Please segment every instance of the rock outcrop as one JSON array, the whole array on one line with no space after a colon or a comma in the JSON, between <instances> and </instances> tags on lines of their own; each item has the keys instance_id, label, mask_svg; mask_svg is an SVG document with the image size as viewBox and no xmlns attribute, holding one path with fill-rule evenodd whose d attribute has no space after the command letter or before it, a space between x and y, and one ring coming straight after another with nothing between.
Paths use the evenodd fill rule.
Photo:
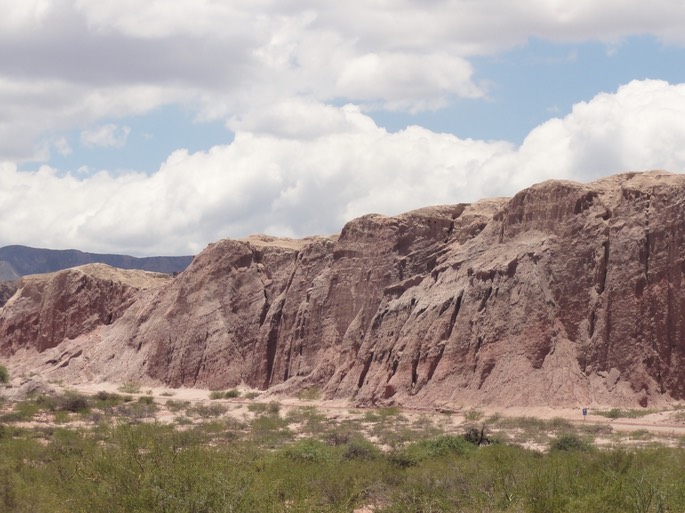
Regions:
<instances>
[{"instance_id":1,"label":"rock outcrop","mask_svg":"<svg viewBox=\"0 0 685 513\"><path fill-rule=\"evenodd\" d=\"M84 266L47 274L27 276L22 279L17 292L8 300L0 311L0 354L11 355L22 349L30 349L41 353L66 341L90 332L99 326L113 324L136 299L139 291L159 285L172 278L166 274L116 269L102 264L89 264Z\"/></svg>"},{"instance_id":2,"label":"rock outcrop","mask_svg":"<svg viewBox=\"0 0 685 513\"><path fill-rule=\"evenodd\" d=\"M121 316L89 324L73 316L35 332L35 363L43 373L64 379L136 379L178 386L222 388L243 383L286 393L317 385L327 397L351 398L359 404L398 403L413 406L476 404L574 406L585 405L651 404L685 398L685 176L659 172L622 174L589 184L552 180L529 188L512 197L475 203L427 208L393 217L370 215L348 222L338 237L317 237L296 241L261 237L212 243L179 277L119 303ZM7 343L7 317L18 297L33 297L36 303L50 297L47 288L30 293L26 285L0 314L0 347L6 355L17 351L18 342ZM81 351L68 370L54 363L56 353L73 355ZM63 301L89 292L60 285Z\"/></svg>"}]
</instances>

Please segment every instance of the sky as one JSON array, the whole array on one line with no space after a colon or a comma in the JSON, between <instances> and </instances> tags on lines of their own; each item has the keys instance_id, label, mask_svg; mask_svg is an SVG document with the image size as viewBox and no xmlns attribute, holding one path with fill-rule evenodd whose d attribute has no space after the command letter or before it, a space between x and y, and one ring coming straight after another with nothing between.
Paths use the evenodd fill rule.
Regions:
<instances>
[{"instance_id":1,"label":"sky","mask_svg":"<svg viewBox=\"0 0 685 513\"><path fill-rule=\"evenodd\" d=\"M196 254L213 241L259 233L292 237L337 233L348 220L370 212L391 215L428 205L472 202L485 197L508 196L548 178L587 182L618 172L658 169L685 173L685 3L679 1L441 0L103 0L0 0L0 223L0 246L14 244L141 256Z\"/></svg>"}]
</instances>

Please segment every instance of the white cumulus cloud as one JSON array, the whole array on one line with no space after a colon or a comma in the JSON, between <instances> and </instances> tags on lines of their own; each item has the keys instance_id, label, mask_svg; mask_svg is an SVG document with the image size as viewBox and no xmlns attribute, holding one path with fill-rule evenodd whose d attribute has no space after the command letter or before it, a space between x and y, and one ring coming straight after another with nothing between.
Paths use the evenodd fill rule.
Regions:
<instances>
[{"instance_id":1,"label":"white cumulus cloud","mask_svg":"<svg viewBox=\"0 0 685 513\"><path fill-rule=\"evenodd\" d=\"M74 247L95 251L124 251L136 254L181 254L198 252L209 242L225 237L239 237L256 232L298 236L337 232L345 221L368 212L392 214L427 205L473 201L486 196L511 195L523 187L550 178L577 178L587 181L615 172L661 168L675 172L685 172L685 84L670 84L660 81L633 81L613 93L603 93L586 102L577 104L566 118L555 118L533 129L519 148L507 142L463 139L414 126L395 133L387 132L357 108L298 103L284 105L274 116L285 116L292 123L288 133L271 130L267 112L237 122L235 141L201 152L174 151L154 175L132 174L114 176L104 172L89 177L62 176L45 166L34 172L19 172L14 164L0 165L0 243L37 243L50 247ZM319 137L306 131L313 119L321 123Z\"/></svg>"},{"instance_id":2,"label":"white cumulus cloud","mask_svg":"<svg viewBox=\"0 0 685 513\"><path fill-rule=\"evenodd\" d=\"M560 2L556 0L534 0L529 2L452 0L400 0L392 4L355 0L343 2L244 0L221 2L206 0L25 0L0 0L0 103L0 158L17 162L50 158L50 153L40 144L46 137L110 120L148 113L162 105L179 104L198 113L200 119L239 119L256 110L300 100L333 104L354 103L363 108L413 112L438 109L460 98L483 98L486 94L482 84L475 80L471 60L473 56L487 55L523 44L532 36L560 42L598 40L614 46L629 35L648 34L668 43L685 45L685 8L671 0L655 0L649 3L626 0Z\"/></svg>"}]
</instances>

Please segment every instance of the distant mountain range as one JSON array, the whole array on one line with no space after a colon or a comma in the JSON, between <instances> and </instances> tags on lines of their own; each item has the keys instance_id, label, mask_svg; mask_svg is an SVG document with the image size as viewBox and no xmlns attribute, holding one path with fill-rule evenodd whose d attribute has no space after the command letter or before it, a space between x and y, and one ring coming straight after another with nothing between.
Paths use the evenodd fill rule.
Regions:
<instances>
[{"instance_id":1,"label":"distant mountain range","mask_svg":"<svg viewBox=\"0 0 685 513\"><path fill-rule=\"evenodd\" d=\"M125 255L103 254L88 253L77 250L61 250L41 249L18 245L13 245L0 248L0 281L11 281L25 275L47 273L91 263L102 263L122 269L134 269L167 273L182 272L192 261L193 256L170 256L148 257L139 258Z\"/></svg>"}]
</instances>

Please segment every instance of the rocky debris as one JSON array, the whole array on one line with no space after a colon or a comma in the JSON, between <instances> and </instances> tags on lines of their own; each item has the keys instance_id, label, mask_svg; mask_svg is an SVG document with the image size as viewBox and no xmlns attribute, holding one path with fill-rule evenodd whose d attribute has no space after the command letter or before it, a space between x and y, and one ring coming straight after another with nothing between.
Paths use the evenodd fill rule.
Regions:
<instances>
[{"instance_id":1,"label":"rocky debris","mask_svg":"<svg viewBox=\"0 0 685 513\"><path fill-rule=\"evenodd\" d=\"M656 171L618 175L589 184L552 180L529 188L510 198L427 208L392 217L368 215L347 223L338 237L315 237L298 241L256 235L242 241L224 240L208 246L178 278L120 303L120 317L89 324L76 315L44 328L45 336L30 335L22 344L6 342L8 305L0 316L0 346L18 362L17 347L32 346L39 351L53 346L38 359L23 360L60 379L119 380L134 379L176 386L226 388L241 384L288 394L316 385L326 398L350 398L359 404L396 404L453 409L464 403L518 406L647 405L685 398L685 211L685 176ZM63 298L92 293L91 286L70 290L61 285ZM34 302L50 302L47 288L33 292ZM62 362L80 351L85 355L65 367ZM50 326L62 335L49 339ZM28 315L21 326L33 323Z\"/></svg>"},{"instance_id":2,"label":"rocky debris","mask_svg":"<svg viewBox=\"0 0 685 513\"><path fill-rule=\"evenodd\" d=\"M29 398L43 395L44 396L55 396L57 393L55 389L50 385L38 379L29 378L29 379L22 381L17 387L6 387L4 390L0 389L0 394L12 401L23 401Z\"/></svg>"}]
</instances>

